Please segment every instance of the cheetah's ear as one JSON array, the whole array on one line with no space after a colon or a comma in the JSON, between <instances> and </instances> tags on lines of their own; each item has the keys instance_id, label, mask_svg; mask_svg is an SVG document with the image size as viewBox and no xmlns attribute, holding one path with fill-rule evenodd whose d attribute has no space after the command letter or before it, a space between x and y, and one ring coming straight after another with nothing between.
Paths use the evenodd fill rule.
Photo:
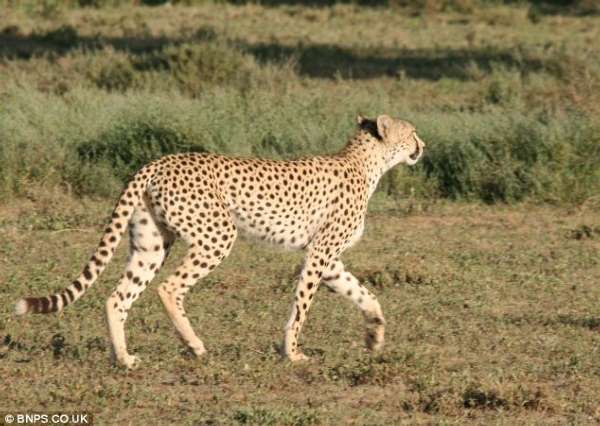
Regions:
<instances>
[{"instance_id":1,"label":"cheetah's ear","mask_svg":"<svg viewBox=\"0 0 600 426\"><path fill-rule=\"evenodd\" d=\"M389 116L384 114L377 117L377 129L379 134L382 138L386 138L388 135L393 123L393 119Z\"/></svg>"},{"instance_id":2,"label":"cheetah's ear","mask_svg":"<svg viewBox=\"0 0 600 426\"><path fill-rule=\"evenodd\" d=\"M356 118L357 123L359 127L362 126L365 121L367 121L367 120L362 114L358 114Z\"/></svg>"}]
</instances>

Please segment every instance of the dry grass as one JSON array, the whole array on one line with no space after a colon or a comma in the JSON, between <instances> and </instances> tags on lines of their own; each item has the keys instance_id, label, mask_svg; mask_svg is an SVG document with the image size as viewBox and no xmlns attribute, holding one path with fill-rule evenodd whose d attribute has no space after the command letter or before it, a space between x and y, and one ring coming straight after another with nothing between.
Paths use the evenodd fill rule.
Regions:
<instances>
[{"instance_id":1,"label":"dry grass","mask_svg":"<svg viewBox=\"0 0 600 426\"><path fill-rule=\"evenodd\" d=\"M600 326L597 305L600 276L600 220L592 210L572 211L531 206L494 208L473 205L439 204L421 206L421 213L408 213L416 207L375 199L364 240L344 258L348 267L379 296L389 324L386 349L378 356L364 351L362 319L354 307L323 289L318 295L302 338L303 349L314 358L309 363L293 365L281 361L277 351L292 294L295 264L302 258L296 253L280 253L242 239L224 264L196 286L187 299L187 310L194 326L209 347L209 356L196 361L181 347L151 285L132 310L127 326L130 345L144 362L139 371L127 372L109 367L109 345L103 318L104 301L117 279L125 257L124 248L98 284L79 302L60 316L15 318L11 314L12 302L23 295L45 293L62 287L78 270L97 241L102 225L97 218L110 209L108 204L87 203L67 209L36 202L2 210L0 276L3 284L0 332L3 337L0 371L11 391L2 394L0 406L7 409L90 410L99 422L142 424L158 417L163 421L206 424L413 424L417 423L454 424L581 424L600 420L597 358ZM172 271L184 247L178 246L161 277Z\"/></svg>"}]
</instances>

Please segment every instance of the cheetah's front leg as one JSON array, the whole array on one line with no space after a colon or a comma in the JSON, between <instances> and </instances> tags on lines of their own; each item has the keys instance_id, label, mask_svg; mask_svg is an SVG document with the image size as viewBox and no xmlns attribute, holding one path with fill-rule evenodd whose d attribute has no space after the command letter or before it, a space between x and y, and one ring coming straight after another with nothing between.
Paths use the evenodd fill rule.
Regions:
<instances>
[{"instance_id":1,"label":"cheetah's front leg","mask_svg":"<svg viewBox=\"0 0 600 426\"><path fill-rule=\"evenodd\" d=\"M296 290L294 302L292 306L291 314L285 329L284 349L284 355L292 361L300 361L309 359L298 349L298 338L304 322L305 322L310 305L317 290L323 272L327 266L329 260L326 255L313 251L307 255L304 266L302 270Z\"/></svg>"},{"instance_id":2,"label":"cheetah's front leg","mask_svg":"<svg viewBox=\"0 0 600 426\"><path fill-rule=\"evenodd\" d=\"M381 349L384 343L385 323L381 307L375 295L359 283L358 279L345 269L341 261L337 260L331 262L328 268L323 274L323 283L332 290L350 300L356 304L362 312L365 319L367 328L366 337L366 344L369 349L376 351Z\"/></svg>"}]
</instances>

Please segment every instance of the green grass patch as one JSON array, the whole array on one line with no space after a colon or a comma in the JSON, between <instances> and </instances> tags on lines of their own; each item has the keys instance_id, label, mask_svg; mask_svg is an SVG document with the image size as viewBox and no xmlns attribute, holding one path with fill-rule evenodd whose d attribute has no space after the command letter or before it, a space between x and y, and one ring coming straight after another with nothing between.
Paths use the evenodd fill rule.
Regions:
<instances>
[{"instance_id":1,"label":"green grass patch","mask_svg":"<svg viewBox=\"0 0 600 426\"><path fill-rule=\"evenodd\" d=\"M4 142L0 148L0 187L5 197L26 193L28 186L58 186L82 195L114 196L135 171L148 162L167 154L179 152L215 152L230 155L287 158L336 152L355 131L353 113L364 105L365 93L355 93L347 99L348 105L338 105L325 94L318 93L271 95L259 90L248 92L214 89L194 100L182 98L167 99L160 96L105 94L85 90L74 93L64 99L41 95L32 90L14 89L0 113L0 133ZM429 112L391 111L414 122L427 145L426 154L420 164L413 168L399 167L384 178L380 188L385 194L396 197L463 199L510 203L530 199L541 201L578 203L595 196L600 185L600 133L596 124L582 114L515 111L509 112L499 107L490 107L484 112ZM387 111L392 101L383 95L367 107L372 111Z\"/></svg>"}]
</instances>

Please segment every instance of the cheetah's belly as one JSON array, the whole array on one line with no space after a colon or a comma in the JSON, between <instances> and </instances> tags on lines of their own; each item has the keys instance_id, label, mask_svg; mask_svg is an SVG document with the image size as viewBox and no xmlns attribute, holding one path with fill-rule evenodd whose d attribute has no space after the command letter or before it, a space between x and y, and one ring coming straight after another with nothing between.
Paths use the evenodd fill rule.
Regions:
<instances>
[{"instance_id":1,"label":"cheetah's belly","mask_svg":"<svg viewBox=\"0 0 600 426\"><path fill-rule=\"evenodd\" d=\"M290 214L278 215L275 213L271 214L263 212L257 217L255 212L249 212L238 208L232 210L232 217L234 222L238 228L248 234L259 238L264 241L284 247L288 249L303 249L311 240L319 226L321 215L317 214L310 218L308 218L302 214Z\"/></svg>"}]
</instances>

